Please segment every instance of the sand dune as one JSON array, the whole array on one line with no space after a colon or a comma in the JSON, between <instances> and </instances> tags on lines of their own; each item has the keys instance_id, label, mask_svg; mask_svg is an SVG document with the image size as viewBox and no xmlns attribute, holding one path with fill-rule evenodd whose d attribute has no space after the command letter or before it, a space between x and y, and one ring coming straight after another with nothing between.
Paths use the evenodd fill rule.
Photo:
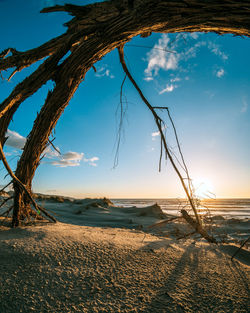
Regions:
<instances>
[{"instance_id":1,"label":"sand dune","mask_svg":"<svg viewBox=\"0 0 250 313\"><path fill-rule=\"evenodd\" d=\"M232 263L230 257L238 247L235 243L236 235L241 238L249 232L249 221L238 222L217 220L213 228L218 230L217 236L222 235L225 229L231 231L231 244L211 245L197 238L177 240L178 236L191 229L180 219L155 230L147 227L168 217L162 212L159 206L155 205L145 208L130 207L130 208L115 207L109 199L90 199L76 200L68 198L44 197L40 195L37 200L55 214L60 222L53 224L41 222L35 226L24 226L18 229L10 229L7 224L0 227L0 312L8 313L25 312L248 312L249 304L249 289L250 267L249 250L243 249Z\"/></svg>"}]
</instances>

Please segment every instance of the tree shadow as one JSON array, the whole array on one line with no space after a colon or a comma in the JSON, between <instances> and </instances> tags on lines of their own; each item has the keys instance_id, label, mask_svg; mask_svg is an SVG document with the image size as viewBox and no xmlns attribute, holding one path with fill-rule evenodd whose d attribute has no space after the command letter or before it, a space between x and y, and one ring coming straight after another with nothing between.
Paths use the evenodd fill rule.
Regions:
<instances>
[{"instance_id":1,"label":"tree shadow","mask_svg":"<svg viewBox=\"0 0 250 313\"><path fill-rule=\"evenodd\" d=\"M190 244L185 250L164 282L164 286L160 289L147 307L146 312L237 312L247 312L249 303L249 290L247 274L237 261L232 263L228 256L215 249L207 247L206 249L201 247L197 248ZM212 259L211 255L211 251L214 252Z\"/></svg>"}]
</instances>

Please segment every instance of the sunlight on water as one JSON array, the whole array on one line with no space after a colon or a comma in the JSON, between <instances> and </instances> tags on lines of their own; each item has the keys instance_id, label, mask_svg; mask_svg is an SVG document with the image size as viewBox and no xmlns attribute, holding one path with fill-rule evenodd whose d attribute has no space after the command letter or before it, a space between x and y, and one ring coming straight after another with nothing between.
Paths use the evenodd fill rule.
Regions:
<instances>
[{"instance_id":1,"label":"sunlight on water","mask_svg":"<svg viewBox=\"0 0 250 313\"><path fill-rule=\"evenodd\" d=\"M212 215L221 215L225 218L250 218L250 199L205 199L201 201L201 207L197 210L199 210L199 214L204 214L208 213ZM162 210L166 213L173 215L179 215L182 208L188 209L187 201L182 199L114 199L112 200L116 205L120 205L126 207L136 206L139 207L148 206L156 203L161 206Z\"/></svg>"}]
</instances>

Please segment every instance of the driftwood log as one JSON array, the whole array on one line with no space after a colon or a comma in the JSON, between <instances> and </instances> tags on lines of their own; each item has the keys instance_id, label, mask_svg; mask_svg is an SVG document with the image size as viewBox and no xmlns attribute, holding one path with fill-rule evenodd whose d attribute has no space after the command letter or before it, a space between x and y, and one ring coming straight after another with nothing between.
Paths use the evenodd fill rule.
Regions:
<instances>
[{"instance_id":1,"label":"driftwood log","mask_svg":"<svg viewBox=\"0 0 250 313\"><path fill-rule=\"evenodd\" d=\"M35 121L16 169L15 175L26 187L30 193L33 178L40 161L41 156L47 144L51 133L57 122L88 70L107 53L131 40L135 36L140 35L144 37L148 36L153 32L165 33L188 32L215 32L219 34L229 33L241 36L250 36L250 2L231 0L218 1L212 0L208 1L192 0L188 1L176 0L112 0L83 6L66 4L43 9L41 13L58 12L67 12L74 17L66 24L68 30L62 35L49 41L41 46L21 53L13 48L6 48L0 55L0 71L13 68L12 76L17 72L40 60L46 59L31 75L15 87L11 94L0 105L0 142L4 145L6 132L11 119L22 102L36 92L44 84L49 80L53 81L55 85L54 89L48 93L45 103ZM20 211L29 204L30 199L18 183L14 183L14 199L13 226L18 227Z\"/></svg>"}]
</instances>

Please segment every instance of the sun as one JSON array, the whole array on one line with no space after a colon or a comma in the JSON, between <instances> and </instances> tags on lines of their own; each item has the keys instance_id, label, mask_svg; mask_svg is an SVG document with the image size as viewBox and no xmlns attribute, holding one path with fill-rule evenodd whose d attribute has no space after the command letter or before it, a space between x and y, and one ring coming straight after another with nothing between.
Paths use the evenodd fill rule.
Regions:
<instances>
[{"instance_id":1,"label":"sun","mask_svg":"<svg viewBox=\"0 0 250 313\"><path fill-rule=\"evenodd\" d=\"M192 183L194 188L194 192L195 196L201 199L210 198L215 198L215 189L213 184L209 179L205 178L196 178L192 180Z\"/></svg>"}]
</instances>

